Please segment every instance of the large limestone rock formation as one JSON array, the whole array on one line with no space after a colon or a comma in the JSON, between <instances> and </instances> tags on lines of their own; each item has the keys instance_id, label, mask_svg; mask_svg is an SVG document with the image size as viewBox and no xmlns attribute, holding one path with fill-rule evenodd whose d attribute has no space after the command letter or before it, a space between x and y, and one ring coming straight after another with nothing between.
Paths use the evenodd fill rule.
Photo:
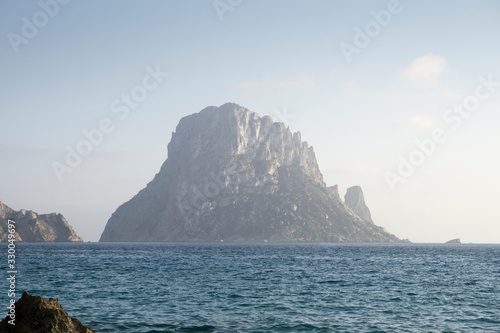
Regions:
<instances>
[{"instance_id":1,"label":"large limestone rock formation","mask_svg":"<svg viewBox=\"0 0 500 333\"><path fill-rule=\"evenodd\" d=\"M85 326L77 319L70 317L64 309L59 303L57 299L51 298L48 300L40 296L32 296L28 292L24 292L21 298L15 304L15 317L13 318L9 315L0 322L0 332L13 333L89 333L96 332Z\"/></svg>"},{"instance_id":2,"label":"large limestone rock formation","mask_svg":"<svg viewBox=\"0 0 500 333\"><path fill-rule=\"evenodd\" d=\"M82 238L78 236L62 215L54 213L46 214L38 214L32 211L27 211L23 209L16 211L12 209L0 201L0 242L6 242L8 238L8 219L15 221L15 241L20 242L81 242Z\"/></svg>"},{"instance_id":3,"label":"large limestone rock formation","mask_svg":"<svg viewBox=\"0 0 500 333\"><path fill-rule=\"evenodd\" d=\"M372 222L371 214L369 209L365 203L363 192L360 186L353 186L348 188L345 196L345 201L346 205L354 211L354 213L363 219L368 222Z\"/></svg>"},{"instance_id":4,"label":"large limestone rock formation","mask_svg":"<svg viewBox=\"0 0 500 333\"><path fill-rule=\"evenodd\" d=\"M257 242L396 242L400 240L369 221L358 216L340 200L336 187L328 188L324 182L312 147L301 140L300 132L292 133L283 123L273 122L269 116L260 117L255 113L235 104L226 104L220 107L208 107L200 112L181 119L168 146L168 157L158 173L148 185L129 201L121 205L110 218L101 237L100 241L141 241L200 242L204 241Z\"/></svg>"}]
</instances>

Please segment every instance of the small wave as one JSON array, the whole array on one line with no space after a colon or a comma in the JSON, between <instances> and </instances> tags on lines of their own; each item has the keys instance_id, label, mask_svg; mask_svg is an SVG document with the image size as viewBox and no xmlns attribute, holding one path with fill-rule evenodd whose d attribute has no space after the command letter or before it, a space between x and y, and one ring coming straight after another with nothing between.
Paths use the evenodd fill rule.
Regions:
<instances>
[{"instance_id":1,"label":"small wave","mask_svg":"<svg viewBox=\"0 0 500 333\"><path fill-rule=\"evenodd\" d=\"M482 318L478 318L474 320L474 321L478 322L494 324L500 324L500 321L498 320L493 319L489 318L481 317Z\"/></svg>"},{"instance_id":2,"label":"small wave","mask_svg":"<svg viewBox=\"0 0 500 333\"><path fill-rule=\"evenodd\" d=\"M211 325L204 325L202 326L193 326L180 328L176 331L179 332L212 332L216 330L216 327Z\"/></svg>"},{"instance_id":3,"label":"small wave","mask_svg":"<svg viewBox=\"0 0 500 333\"><path fill-rule=\"evenodd\" d=\"M328 327L320 327L309 324L289 325L283 324L281 325L276 325L269 328L268 332L303 332L301 331L308 332L332 332L334 328Z\"/></svg>"},{"instance_id":4,"label":"small wave","mask_svg":"<svg viewBox=\"0 0 500 333\"><path fill-rule=\"evenodd\" d=\"M325 281L320 281L319 284L341 284L347 282L343 280L327 280Z\"/></svg>"}]
</instances>

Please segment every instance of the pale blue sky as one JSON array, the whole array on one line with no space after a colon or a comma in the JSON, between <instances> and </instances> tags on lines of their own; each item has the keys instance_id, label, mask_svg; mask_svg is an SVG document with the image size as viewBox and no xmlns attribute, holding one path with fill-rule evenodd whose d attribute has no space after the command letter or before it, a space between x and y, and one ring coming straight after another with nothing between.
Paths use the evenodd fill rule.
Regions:
<instances>
[{"instance_id":1,"label":"pale blue sky","mask_svg":"<svg viewBox=\"0 0 500 333\"><path fill-rule=\"evenodd\" d=\"M314 148L327 185L339 184L342 194L350 185L361 185L375 221L400 237L419 242L442 242L459 236L465 242L500 242L500 191L499 125L500 87L455 131L442 120L446 110L475 92L480 75L500 81L500 19L500 1L400 1L400 12L348 63L341 52L340 43L353 43L356 27L362 29L374 19L369 12L387 9L389 1L243 1L220 19L211 1L72 1L60 8L38 32L15 52L8 38L9 33L22 34L24 16L30 21L41 9L38 1L0 1L0 88L2 92L0 144L0 199L15 209L26 208L42 213L60 211L86 240L97 241L111 213L151 180L166 157L166 147L180 117L200 111L207 106L234 102L261 114L275 117L284 110L293 117L287 119L292 130L299 131ZM397 170L399 155L408 156L415 148L414 141L427 138L437 126L444 128L449 137L408 179L391 190L383 174ZM111 118L116 126L82 163L60 183L50 165L55 161L64 162L67 146L74 147L84 138L82 130L95 128L103 118ZM111 111L112 102L141 83L149 65L170 74L124 121Z\"/></svg>"}]
</instances>

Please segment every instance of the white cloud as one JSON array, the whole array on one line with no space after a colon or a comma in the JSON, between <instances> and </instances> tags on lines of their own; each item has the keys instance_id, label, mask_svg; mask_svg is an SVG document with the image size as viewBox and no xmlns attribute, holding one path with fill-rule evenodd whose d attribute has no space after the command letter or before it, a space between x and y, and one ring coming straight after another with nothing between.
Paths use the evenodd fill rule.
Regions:
<instances>
[{"instance_id":1,"label":"white cloud","mask_svg":"<svg viewBox=\"0 0 500 333\"><path fill-rule=\"evenodd\" d=\"M246 95L247 94L263 91L276 90L282 91L303 92L311 92L317 90L316 84L311 76L307 75L302 75L298 76L293 76L282 79L271 79L267 78L262 80L256 81L248 81L240 83L236 86L238 92Z\"/></svg>"},{"instance_id":2,"label":"white cloud","mask_svg":"<svg viewBox=\"0 0 500 333\"><path fill-rule=\"evenodd\" d=\"M437 127L437 124L431 119L423 115L416 115L409 119L407 123L410 128L417 130L423 130L423 131L435 128Z\"/></svg>"},{"instance_id":3,"label":"white cloud","mask_svg":"<svg viewBox=\"0 0 500 333\"><path fill-rule=\"evenodd\" d=\"M434 85L438 83L439 78L441 74L444 70L447 64L446 58L432 54L428 54L418 58L413 61L406 67L401 70L400 74L411 81L419 83L425 85Z\"/></svg>"}]
</instances>

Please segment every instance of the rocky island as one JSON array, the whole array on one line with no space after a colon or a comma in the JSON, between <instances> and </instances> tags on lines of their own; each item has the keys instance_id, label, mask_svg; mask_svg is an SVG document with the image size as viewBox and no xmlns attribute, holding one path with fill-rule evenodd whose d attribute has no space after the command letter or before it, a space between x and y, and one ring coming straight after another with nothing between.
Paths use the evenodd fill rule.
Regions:
<instances>
[{"instance_id":1,"label":"rocky island","mask_svg":"<svg viewBox=\"0 0 500 333\"><path fill-rule=\"evenodd\" d=\"M447 244L461 244L461 242L460 238L456 238L451 240L450 240L445 243Z\"/></svg>"},{"instance_id":2,"label":"rocky island","mask_svg":"<svg viewBox=\"0 0 500 333\"><path fill-rule=\"evenodd\" d=\"M361 189L357 186L349 189L343 202L340 198L337 186L327 187L318 166L313 148L301 139L301 132L293 133L283 123L275 122L268 116L261 117L257 114L236 104L228 103L218 107L210 106L200 112L181 119L168 145L168 157L155 177L148 185L130 200L119 207L111 216L100 238L101 242L299 242L400 242L401 240L373 223Z\"/></svg>"},{"instance_id":3,"label":"rocky island","mask_svg":"<svg viewBox=\"0 0 500 333\"><path fill-rule=\"evenodd\" d=\"M0 242L6 242L8 238L8 220L15 220L15 242L83 242L82 238L77 235L62 214L53 213L47 214L38 214L34 212L23 209L16 211L12 209L0 201Z\"/></svg>"}]
</instances>

